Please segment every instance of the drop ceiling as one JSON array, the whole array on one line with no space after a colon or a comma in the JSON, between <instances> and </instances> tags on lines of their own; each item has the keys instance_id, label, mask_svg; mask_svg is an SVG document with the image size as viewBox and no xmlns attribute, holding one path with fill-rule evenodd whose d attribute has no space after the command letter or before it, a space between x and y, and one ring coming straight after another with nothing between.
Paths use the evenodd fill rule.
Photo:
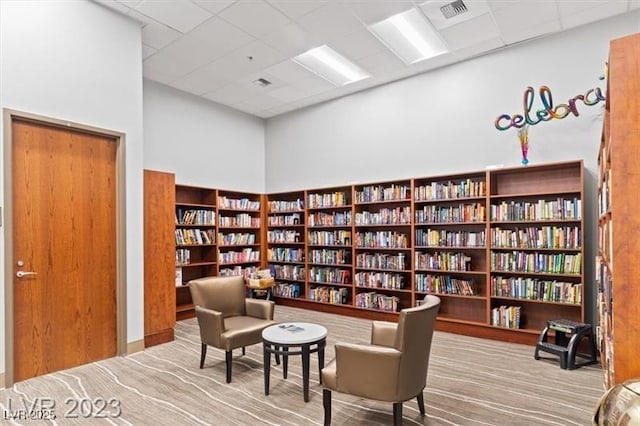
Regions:
<instances>
[{"instance_id":1,"label":"drop ceiling","mask_svg":"<svg viewBox=\"0 0 640 426\"><path fill-rule=\"evenodd\" d=\"M467 59L529 39L555 33L639 8L640 0L463 0L469 11L446 20L440 8L454 1L365 0L93 0L140 22L142 26L143 68L144 77L256 116L267 118ZM366 28L370 25L415 7L431 22L448 48L448 53L408 66L398 58ZM293 57L323 44L328 45L367 71L372 76L352 84L338 87L294 62ZM271 84L256 84L259 79L266 80Z\"/></svg>"}]
</instances>

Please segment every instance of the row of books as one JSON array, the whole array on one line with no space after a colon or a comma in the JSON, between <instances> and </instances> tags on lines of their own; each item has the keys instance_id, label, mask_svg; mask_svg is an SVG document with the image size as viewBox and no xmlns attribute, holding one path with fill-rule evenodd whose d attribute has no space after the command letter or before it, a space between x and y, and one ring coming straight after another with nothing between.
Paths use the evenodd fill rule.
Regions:
<instances>
[{"instance_id":1,"label":"row of books","mask_svg":"<svg viewBox=\"0 0 640 426\"><path fill-rule=\"evenodd\" d=\"M470 204L462 204L445 206L441 205L428 205L424 206L420 209L415 211L415 218L416 224L445 223L480 222L484 222L486 215L486 206L482 203L474 203Z\"/></svg>"},{"instance_id":2,"label":"row of books","mask_svg":"<svg viewBox=\"0 0 640 426\"><path fill-rule=\"evenodd\" d=\"M345 211L343 212L337 212L329 213L323 212L313 213L308 215L308 225L312 227L317 226L351 226L352 222L352 215L351 211Z\"/></svg>"},{"instance_id":3,"label":"row of books","mask_svg":"<svg viewBox=\"0 0 640 426\"><path fill-rule=\"evenodd\" d=\"M408 207L398 207L393 209L387 208L382 209L377 212L373 212L365 211L356 213L355 220L356 225L368 225L391 224L411 224L411 207L407 206Z\"/></svg>"},{"instance_id":4,"label":"row of books","mask_svg":"<svg viewBox=\"0 0 640 426\"><path fill-rule=\"evenodd\" d=\"M241 251L236 251L220 252L218 255L218 260L220 264L229 264L251 262L260 262L260 252L254 250L250 248L246 248Z\"/></svg>"},{"instance_id":5,"label":"row of books","mask_svg":"<svg viewBox=\"0 0 640 426\"><path fill-rule=\"evenodd\" d=\"M302 281L306 279L306 272L304 267L299 265L279 265L269 265L269 269L271 270L271 274L277 279L288 280L298 280Z\"/></svg>"},{"instance_id":6,"label":"row of books","mask_svg":"<svg viewBox=\"0 0 640 426\"><path fill-rule=\"evenodd\" d=\"M579 253L575 254L557 253L550 254L534 252L534 253L514 251L512 252L495 252L491 251L491 270L496 271L519 272L542 273L569 274L579 275L581 271L582 255Z\"/></svg>"},{"instance_id":7,"label":"row of books","mask_svg":"<svg viewBox=\"0 0 640 426\"><path fill-rule=\"evenodd\" d=\"M477 295L477 293L474 282L470 280L457 279L447 275L416 274L415 279L415 291L424 292L471 296Z\"/></svg>"},{"instance_id":8,"label":"row of books","mask_svg":"<svg viewBox=\"0 0 640 426\"><path fill-rule=\"evenodd\" d=\"M467 179L462 181L456 182L451 181L447 182L433 182L427 185L416 186L414 194L416 201L453 199L475 197L484 197L486 194L486 184L484 180L480 181L475 181Z\"/></svg>"},{"instance_id":9,"label":"row of books","mask_svg":"<svg viewBox=\"0 0 640 426\"><path fill-rule=\"evenodd\" d=\"M220 216L219 219L219 227L251 227L256 228L260 227L260 217L254 217L246 213L242 213L236 215L232 217Z\"/></svg>"},{"instance_id":10,"label":"row of books","mask_svg":"<svg viewBox=\"0 0 640 426\"><path fill-rule=\"evenodd\" d=\"M298 298L302 296L301 286L298 284L286 283L276 282L276 283L272 290L275 296L281 297L294 298Z\"/></svg>"},{"instance_id":11,"label":"row of books","mask_svg":"<svg viewBox=\"0 0 640 426\"><path fill-rule=\"evenodd\" d=\"M354 281L355 285L361 287L397 289L403 289L405 286L405 276L401 274L381 272L359 272L355 274Z\"/></svg>"},{"instance_id":12,"label":"row of books","mask_svg":"<svg viewBox=\"0 0 640 426\"><path fill-rule=\"evenodd\" d=\"M227 233L229 234L218 233L218 244L223 245L241 245L256 244L256 235L251 233Z\"/></svg>"},{"instance_id":13,"label":"row of books","mask_svg":"<svg viewBox=\"0 0 640 426\"><path fill-rule=\"evenodd\" d=\"M355 192L355 199L356 203L365 203L383 201L410 199L410 189L409 185L398 185L392 184L391 186L385 187L381 185L376 185L366 186Z\"/></svg>"},{"instance_id":14,"label":"row of books","mask_svg":"<svg viewBox=\"0 0 640 426\"><path fill-rule=\"evenodd\" d=\"M176 213L176 224L185 225L215 225L215 220L216 214L214 210L210 210L198 209L199 210L190 209L186 210L179 208Z\"/></svg>"},{"instance_id":15,"label":"row of books","mask_svg":"<svg viewBox=\"0 0 640 426\"><path fill-rule=\"evenodd\" d=\"M239 266L239 265L232 268L224 267L226 268L221 268L218 275L221 276L242 276L245 278L249 278L258 271L258 266Z\"/></svg>"},{"instance_id":16,"label":"row of books","mask_svg":"<svg viewBox=\"0 0 640 426\"><path fill-rule=\"evenodd\" d=\"M190 250L186 249L177 249L175 253L176 255L176 265L185 265L190 264L191 257L190 256Z\"/></svg>"},{"instance_id":17,"label":"row of books","mask_svg":"<svg viewBox=\"0 0 640 426\"><path fill-rule=\"evenodd\" d=\"M521 248L546 248L569 249L579 249L582 244L582 237L580 227L540 226L542 227L532 227L509 229L504 229L497 227L491 229L492 241L493 247Z\"/></svg>"},{"instance_id":18,"label":"row of books","mask_svg":"<svg viewBox=\"0 0 640 426\"><path fill-rule=\"evenodd\" d=\"M546 301L562 303L579 304L582 302L582 283L563 282L521 277L506 277L496 276L491 278L491 295L499 297L506 297L522 299Z\"/></svg>"},{"instance_id":19,"label":"row of books","mask_svg":"<svg viewBox=\"0 0 640 426\"><path fill-rule=\"evenodd\" d=\"M356 295L356 307L362 308L382 310L384 311L395 312L399 311L400 307L400 299L396 296L389 296L374 292L364 292Z\"/></svg>"},{"instance_id":20,"label":"row of books","mask_svg":"<svg viewBox=\"0 0 640 426\"><path fill-rule=\"evenodd\" d=\"M351 284L351 272L350 270L335 268L313 267L309 269L309 281L320 283L347 284Z\"/></svg>"},{"instance_id":21,"label":"row of books","mask_svg":"<svg viewBox=\"0 0 640 426\"><path fill-rule=\"evenodd\" d=\"M194 245L215 244L215 237L214 230L212 229L203 230L199 229L175 229L175 241L176 245Z\"/></svg>"},{"instance_id":22,"label":"row of books","mask_svg":"<svg viewBox=\"0 0 640 426\"><path fill-rule=\"evenodd\" d=\"M301 214L297 213L286 215L270 215L268 218L268 226L286 226L299 225L303 223L301 219Z\"/></svg>"},{"instance_id":23,"label":"row of books","mask_svg":"<svg viewBox=\"0 0 640 426\"><path fill-rule=\"evenodd\" d=\"M304 262L305 257L303 249L299 248L290 248L279 247L275 248L269 248L267 251L268 261L287 262Z\"/></svg>"},{"instance_id":24,"label":"row of books","mask_svg":"<svg viewBox=\"0 0 640 426\"><path fill-rule=\"evenodd\" d=\"M308 237L308 241L310 245L337 245L346 246L351 244L351 231L339 230L335 230L333 231L315 231L309 232Z\"/></svg>"},{"instance_id":25,"label":"row of books","mask_svg":"<svg viewBox=\"0 0 640 426\"><path fill-rule=\"evenodd\" d=\"M345 288L340 288L326 287L321 286L313 288L309 289L308 299L314 301L336 304L346 304L350 303L348 290Z\"/></svg>"},{"instance_id":26,"label":"row of books","mask_svg":"<svg viewBox=\"0 0 640 426\"><path fill-rule=\"evenodd\" d=\"M309 252L309 262L313 263L317 263L339 265L346 265L351 263L351 250L347 250L341 249L342 250L322 249L314 249Z\"/></svg>"},{"instance_id":27,"label":"row of books","mask_svg":"<svg viewBox=\"0 0 640 426\"><path fill-rule=\"evenodd\" d=\"M302 199L296 199L298 200L286 201L269 201L268 204L269 208L269 212L273 213L284 212L298 211L304 209L304 203Z\"/></svg>"},{"instance_id":28,"label":"row of books","mask_svg":"<svg viewBox=\"0 0 640 426\"><path fill-rule=\"evenodd\" d=\"M520 314L521 308L518 306L512 306L502 305L502 306L491 309L491 325L495 326L508 328L519 329L520 327L521 316Z\"/></svg>"},{"instance_id":29,"label":"row of books","mask_svg":"<svg viewBox=\"0 0 640 426\"><path fill-rule=\"evenodd\" d=\"M348 205L347 201L346 192L337 191L333 193L317 194L308 194L308 207L311 208L338 207Z\"/></svg>"},{"instance_id":30,"label":"row of books","mask_svg":"<svg viewBox=\"0 0 640 426\"><path fill-rule=\"evenodd\" d=\"M505 201L496 205L491 205L491 219L495 221L530 221L553 220L577 220L581 219L582 211L582 203L578 197L567 199L561 197L553 200L540 199L534 202L524 201Z\"/></svg>"},{"instance_id":31,"label":"row of books","mask_svg":"<svg viewBox=\"0 0 640 426\"><path fill-rule=\"evenodd\" d=\"M406 255L403 253L394 254L380 253L359 253L356 258L356 263L357 267L366 268L372 268L406 270Z\"/></svg>"},{"instance_id":32,"label":"row of books","mask_svg":"<svg viewBox=\"0 0 640 426\"><path fill-rule=\"evenodd\" d=\"M485 231L472 232L470 231L453 231L429 229L416 229L416 246L447 247L482 247L486 246L486 238Z\"/></svg>"},{"instance_id":33,"label":"row of books","mask_svg":"<svg viewBox=\"0 0 640 426\"><path fill-rule=\"evenodd\" d=\"M237 199L229 198L225 196L218 196L218 207L224 209L247 210L256 211L260 211L260 202L258 201L249 200L248 198L243 198Z\"/></svg>"},{"instance_id":34,"label":"row of books","mask_svg":"<svg viewBox=\"0 0 640 426\"><path fill-rule=\"evenodd\" d=\"M362 248L407 248L409 239L406 234L392 231L378 231L376 232L360 232L356 233L356 246Z\"/></svg>"},{"instance_id":35,"label":"row of books","mask_svg":"<svg viewBox=\"0 0 640 426\"><path fill-rule=\"evenodd\" d=\"M271 230L267 232L267 239L269 243L295 243L300 241L300 232L293 230Z\"/></svg>"},{"instance_id":36,"label":"row of books","mask_svg":"<svg viewBox=\"0 0 640 426\"><path fill-rule=\"evenodd\" d=\"M451 271L468 271L472 270L471 261L471 257L464 253L446 252L439 252L427 253L415 252L415 269L422 269L446 270Z\"/></svg>"}]
</instances>

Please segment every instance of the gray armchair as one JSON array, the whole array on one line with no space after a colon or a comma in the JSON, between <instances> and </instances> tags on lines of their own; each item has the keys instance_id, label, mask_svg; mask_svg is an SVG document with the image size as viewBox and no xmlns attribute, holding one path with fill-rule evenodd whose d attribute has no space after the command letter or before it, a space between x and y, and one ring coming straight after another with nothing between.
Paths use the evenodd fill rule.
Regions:
<instances>
[{"instance_id":1,"label":"gray armchair","mask_svg":"<svg viewBox=\"0 0 640 426\"><path fill-rule=\"evenodd\" d=\"M322 371L324 418L324 426L331 425L331 392L336 391L375 400L393 402L394 425L402 425L402 403L413 398L417 398L420 414L425 415L423 392L425 387L431 346L436 318L441 300L436 296L427 295L420 306L401 310L398 324L378 321L373 322L370 345L340 343L335 345L335 360Z\"/></svg>"},{"instance_id":2,"label":"gray armchair","mask_svg":"<svg viewBox=\"0 0 640 426\"><path fill-rule=\"evenodd\" d=\"M226 382L230 384L232 375L232 350L241 347L244 356L246 346L262 342L262 329L277 323L273 321L274 311L274 302L255 299L246 299L245 294L245 285L244 278L240 276L232 277L210 277L193 280L189 282L189 286L200 330L201 340L201 353L200 368L204 368L207 346L212 346L226 351Z\"/></svg>"}]
</instances>

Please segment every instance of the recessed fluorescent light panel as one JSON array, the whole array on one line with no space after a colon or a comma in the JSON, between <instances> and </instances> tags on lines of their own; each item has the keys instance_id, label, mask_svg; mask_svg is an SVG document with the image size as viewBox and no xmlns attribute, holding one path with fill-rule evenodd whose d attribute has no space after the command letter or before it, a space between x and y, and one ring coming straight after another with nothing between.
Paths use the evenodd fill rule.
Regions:
<instances>
[{"instance_id":1,"label":"recessed fluorescent light panel","mask_svg":"<svg viewBox=\"0 0 640 426\"><path fill-rule=\"evenodd\" d=\"M407 64L411 64L440 55L447 52L448 50L433 27L417 9L410 10L397 14L375 24L368 26L369 30L400 58Z\"/></svg>"},{"instance_id":2,"label":"recessed fluorescent light panel","mask_svg":"<svg viewBox=\"0 0 640 426\"><path fill-rule=\"evenodd\" d=\"M338 53L326 45L322 45L299 55L293 58L295 62L337 86L343 86L369 77L370 76L367 72Z\"/></svg>"}]
</instances>

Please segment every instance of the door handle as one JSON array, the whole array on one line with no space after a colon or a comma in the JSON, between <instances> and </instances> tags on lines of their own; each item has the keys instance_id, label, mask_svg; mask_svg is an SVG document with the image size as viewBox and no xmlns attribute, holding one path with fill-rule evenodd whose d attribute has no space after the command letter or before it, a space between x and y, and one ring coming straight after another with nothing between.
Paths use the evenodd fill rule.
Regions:
<instances>
[{"instance_id":1,"label":"door handle","mask_svg":"<svg viewBox=\"0 0 640 426\"><path fill-rule=\"evenodd\" d=\"M17 271L15 275L19 278L21 278L26 276L37 275L37 272L27 271Z\"/></svg>"}]
</instances>

